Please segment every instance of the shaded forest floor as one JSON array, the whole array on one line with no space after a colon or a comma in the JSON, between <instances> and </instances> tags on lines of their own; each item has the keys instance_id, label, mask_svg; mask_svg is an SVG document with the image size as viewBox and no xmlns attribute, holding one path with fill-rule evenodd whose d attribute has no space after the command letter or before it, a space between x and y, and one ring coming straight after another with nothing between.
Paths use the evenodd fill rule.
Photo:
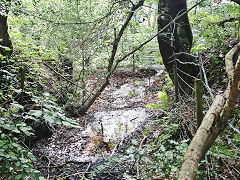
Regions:
<instances>
[{"instance_id":1,"label":"shaded forest floor","mask_svg":"<svg viewBox=\"0 0 240 180\"><path fill-rule=\"evenodd\" d=\"M182 102L169 106L172 108L166 112L161 108L146 108L145 105L150 104L160 104L158 96L158 91L166 90L170 103L174 101L174 90L164 70L154 71L139 70L133 73L130 69L119 69L115 73L109 85L89 110L85 116L76 118L82 128L79 129L67 127L57 127L50 138L39 141L34 147L33 152L38 160L36 166L43 176L49 179L68 179L72 180L83 179L130 179L138 174L137 166L137 162L130 160L131 155L126 156L128 147L133 147L133 142L138 142L137 146L147 145L157 140L161 135L165 133L164 128L161 124L172 119L180 126L171 135L174 141L191 140L196 131L195 118L195 111L194 96L184 98ZM207 173L210 179L216 179L219 175L215 176L216 173L228 179L239 176L239 164L236 159L221 154L221 151L217 151L206 156L208 160L200 166L200 172L207 172L211 169L210 175ZM228 139L222 137L220 141L223 145L218 144L225 149L231 151L228 147ZM91 80L93 84L99 80L93 76ZM169 175L169 180L178 175L174 173ZM226 137L231 136L231 130L230 133ZM204 177L207 175L202 175L199 177ZM168 135L172 132L167 132Z\"/></svg>"},{"instance_id":2,"label":"shaded forest floor","mask_svg":"<svg viewBox=\"0 0 240 180\"><path fill-rule=\"evenodd\" d=\"M42 175L50 179L80 179L86 177L96 179L122 179L124 173L135 174L134 168L129 164L121 162L107 172L96 173L96 167L104 163L105 159L109 157L113 157L120 154L124 154L126 149L131 145L131 140L134 138L141 140L144 136L143 132L148 126L152 126L152 120L159 119L166 115L163 111L159 111L155 109L146 109L144 106L148 104L160 104L157 95L158 91L162 89L163 85L167 83L164 70L157 72L153 70L141 72L133 72L129 70L119 70L115 73L111 82L85 116L76 118L82 127L81 129L62 127L56 128L51 138L39 141L34 147L33 152L38 159L36 166L41 172ZM161 130L156 128L148 137L152 136L157 137ZM170 87L168 90L170 94L173 91ZM143 141L147 141L146 137Z\"/></svg>"}]
</instances>

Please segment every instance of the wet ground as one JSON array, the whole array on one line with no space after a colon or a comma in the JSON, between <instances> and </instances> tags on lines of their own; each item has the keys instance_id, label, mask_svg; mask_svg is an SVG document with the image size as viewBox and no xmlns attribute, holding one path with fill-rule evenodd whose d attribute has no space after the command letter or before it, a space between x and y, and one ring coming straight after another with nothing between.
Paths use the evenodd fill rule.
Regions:
<instances>
[{"instance_id":1,"label":"wet ground","mask_svg":"<svg viewBox=\"0 0 240 180\"><path fill-rule=\"evenodd\" d=\"M161 89L161 80L165 75L164 71L135 72L119 70L115 73L110 85L104 91L90 110L85 116L77 118L82 125L82 128L78 129L73 128L59 127L49 139L44 139L38 142L32 152L37 156L38 160L36 165L43 175L49 179L85 179L86 177L90 179L122 179L125 170L131 173L132 168L122 162L117 164L112 171L106 172L98 176L91 178L89 174L100 165L104 163L105 159L124 153L129 144L130 140L134 137L143 135L140 132L154 120L163 114L155 110L150 110L143 107L147 104L154 104L159 103L157 96L157 92Z\"/></svg>"}]
</instances>

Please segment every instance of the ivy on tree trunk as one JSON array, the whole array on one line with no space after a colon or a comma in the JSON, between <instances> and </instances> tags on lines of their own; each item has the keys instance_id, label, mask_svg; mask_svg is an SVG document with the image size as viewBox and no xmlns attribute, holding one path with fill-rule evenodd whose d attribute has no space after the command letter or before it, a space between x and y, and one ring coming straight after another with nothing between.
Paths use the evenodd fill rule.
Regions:
<instances>
[{"instance_id":1,"label":"ivy on tree trunk","mask_svg":"<svg viewBox=\"0 0 240 180\"><path fill-rule=\"evenodd\" d=\"M188 76L187 74L194 76L198 75L198 70L194 65L190 64L183 64L179 62L193 62L194 58L189 54L192 46L192 40L193 38L189 21L187 13L186 13L181 17L162 33L158 35L158 40L160 52L163 59L163 62L169 75L172 80L174 79L173 72L173 65L176 65L178 69L179 80L178 80L180 88L180 93L184 91L187 93L190 93L189 85L193 86L193 79ZM159 0L158 9L158 32L163 28L176 17L177 17L187 10L186 0Z\"/></svg>"},{"instance_id":2,"label":"ivy on tree trunk","mask_svg":"<svg viewBox=\"0 0 240 180\"><path fill-rule=\"evenodd\" d=\"M10 57L12 53L12 43L9 36L8 30L8 26L7 19L9 10L8 9L8 5L10 4L6 4L11 2L11 0L7 0L6 3L2 3L0 6L0 38L0 54L4 56L5 57ZM10 48L11 50L7 49Z\"/></svg>"}]
</instances>

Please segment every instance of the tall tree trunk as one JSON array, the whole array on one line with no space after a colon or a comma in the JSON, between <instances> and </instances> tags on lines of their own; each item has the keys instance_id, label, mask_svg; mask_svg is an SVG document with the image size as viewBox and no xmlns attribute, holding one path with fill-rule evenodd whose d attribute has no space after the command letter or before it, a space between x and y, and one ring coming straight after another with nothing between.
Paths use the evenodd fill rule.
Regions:
<instances>
[{"instance_id":1,"label":"tall tree trunk","mask_svg":"<svg viewBox=\"0 0 240 180\"><path fill-rule=\"evenodd\" d=\"M8 33L8 29L7 18L9 10L8 9L8 4L6 4L11 2L11 0L7 0L6 3L1 3L0 6L0 13L1 11L0 18L0 54L6 57L10 57L12 53L12 42L11 41ZM6 47L10 48L11 50L7 50Z\"/></svg>"},{"instance_id":2,"label":"tall tree trunk","mask_svg":"<svg viewBox=\"0 0 240 180\"><path fill-rule=\"evenodd\" d=\"M158 36L158 40L160 52L163 59L163 62L172 80L174 79L173 74L173 66L175 63L178 69L179 69L178 74L180 78L178 80L180 88L180 92L184 91L188 93L191 92L187 84L193 85L193 79L185 74L188 74L195 77L198 73L198 68L191 64L183 64L179 62L193 62L194 58L189 53L191 49L193 36L192 35L191 28L189 22L187 13L180 18L171 26ZM159 0L158 9L158 29L159 31L167 25L171 21L185 11L187 11L186 0Z\"/></svg>"}]
</instances>

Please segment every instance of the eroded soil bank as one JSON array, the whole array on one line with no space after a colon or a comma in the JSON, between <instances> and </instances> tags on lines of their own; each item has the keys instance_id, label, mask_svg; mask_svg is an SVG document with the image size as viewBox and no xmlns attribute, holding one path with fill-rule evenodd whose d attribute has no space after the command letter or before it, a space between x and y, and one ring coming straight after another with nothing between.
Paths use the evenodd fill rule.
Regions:
<instances>
[{"instance_id":1,"label":"eroded soil bank","mask_svg":"<svg viewBox=\"0 0 240 180\"><path fill-rule=\"evenodd\" d=\"M62 127L56 128L51 138L41 140L34 147L33 152L38 159L37 166L43 176L50 179L122 179L125 172L128 172L128 174L135 173L133 167L123 161L118 163L106 172L97 173L95 168L103 164L107 158L116 156L120 154L124 154L126 149L128 148L133 138L140 138L142 135L142 130L151 125L152 121L165 115L157 110L151 110L144 107L147 104L156 104L160 103L157 97L157 92L161 89L165 78L165 74L163 70L154 72L133 72L124 70L120 70L115 73L112 81L85 116L77 118L82 127L81 129Z\"/></svg>"}]
</instances>

